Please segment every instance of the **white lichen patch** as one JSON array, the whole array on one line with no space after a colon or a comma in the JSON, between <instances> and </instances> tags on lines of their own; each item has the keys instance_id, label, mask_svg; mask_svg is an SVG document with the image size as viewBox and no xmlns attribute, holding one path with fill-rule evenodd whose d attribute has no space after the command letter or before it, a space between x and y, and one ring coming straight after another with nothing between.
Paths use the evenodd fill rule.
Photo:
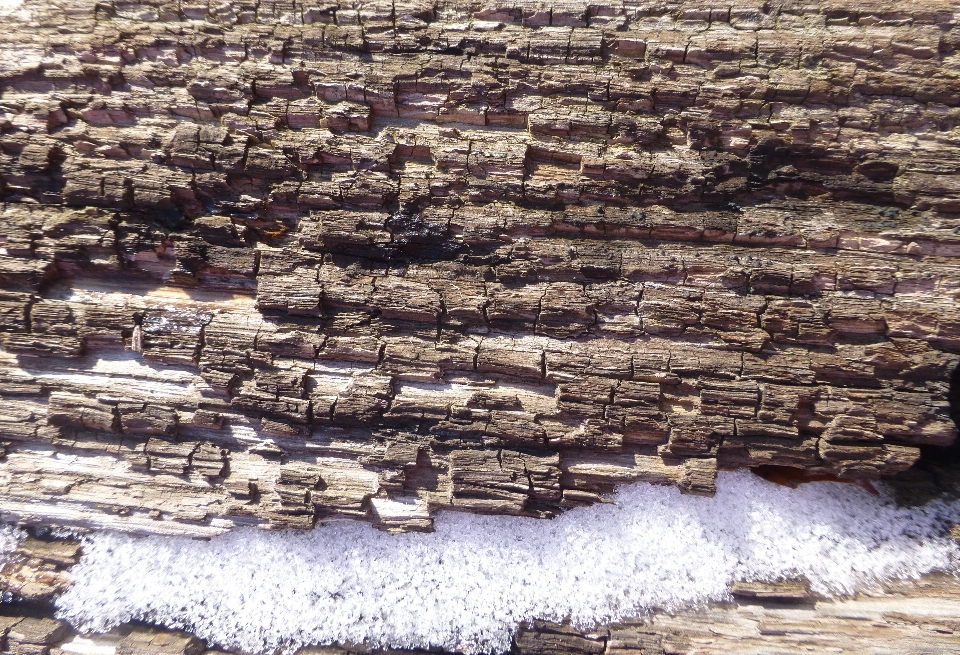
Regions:
<instances>
[{"instance_id":1,"label":"white lichen patch","mask_svg":"<svg viewBox=\"0 0 960 655\"><path fill-rule=\"evenodd\" d=\"M737 580L772 580L804 575L818 594L847 594L889 579L917 577L932 570L956 567L959 549L946 530L960 515L960 503L936 502L922 507L898 508L888 496L875 497L854 486L831 483L807 484L796 490L775 486L746 472L720 474L716 498L682 496L676 488L637 484L620 490L612 504L576 509L552 521L445 513L436 518L436 533L389 535L361 523L334 522L307 532L269 533L248 528L206 541L102 533L90 538L74 574L76 583L58 601L61 615L85 630L103 631L135 618L187 629L217 645L252 652L290 651L305 643L364 642L372 646L417 647L436 646L474 653L507 651L513 631L525 619L570 620L579 627L630 616L655 608L675 608L728 597L730 584Z\"/></svg>"}]
</instances>

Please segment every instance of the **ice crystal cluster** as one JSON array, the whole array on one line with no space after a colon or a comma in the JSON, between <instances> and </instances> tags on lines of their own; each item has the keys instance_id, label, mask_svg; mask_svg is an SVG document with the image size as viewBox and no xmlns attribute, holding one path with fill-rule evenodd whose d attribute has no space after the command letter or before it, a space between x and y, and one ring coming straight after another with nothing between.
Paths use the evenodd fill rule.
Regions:
<instances>
[{"instance_id":1,"label":"ice crystal cluster","mask_svg":"<svg viewBox=\"0 0 960 655\"><path fill-rule=\"evenodd\" d=\"M9 560L11 554L26 535L25 531L14 526L0 524L0 567Z\"/></svg>"},{"instance_id":2,"label":"ice crystal cluster","mask_svg":"<svg viewBox=\"0 0 960 655\"><path fill-rule=\"evenodd\" d=\"M675 488L640 484L621 489L612 504L572 510L552 521L446 513L439 517L434 534L387 535L361 523L340 522L323 525L312 531L275 533L246 529L207 541L164 537L136 538L114 533L99 533L88 542L72 588L58 600L61 614L85 629L104 630L135 618L190 630L221 646L252 652L289 651L303 644L364 642L373 646L414 647L436 646L473 653L505 651L518 624L529 619L569 620L581 627L662 607L674 608L727 597L731 581L806 576L817 593L842 594L892 578L915 577L934 569L956 567L958 550L945 528L960 515L960 503L940 501L922 507L898 508L887 494L877 498L854 486L831 483L806 484L795 490L773 485L746 472L721 474L715 498L683 496Z\"/></svg>"},{"instance_id":3,"label":"ice crystal cluster","mask_svg":"<svg viewBox=\"0 0 960 655\"><path fill-rule=\"evenodd\" d=\"M10 560L13 553L21 541L26 535L25 531L15 526L0 524L0 568L4 567ZM0 595L0 602L7 602L14 597L9 591L3 591Z\"/></svg>"}]
</instances>

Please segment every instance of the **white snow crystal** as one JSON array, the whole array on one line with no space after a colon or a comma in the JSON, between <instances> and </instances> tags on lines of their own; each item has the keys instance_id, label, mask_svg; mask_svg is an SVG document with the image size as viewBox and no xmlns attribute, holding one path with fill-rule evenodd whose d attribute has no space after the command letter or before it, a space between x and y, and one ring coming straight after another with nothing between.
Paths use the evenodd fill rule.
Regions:
<instances>
[{"instance_id":1,"label":"white snow crystal","mask_svg":"<svg viewBox=\"0 0 960 655\"><path fill-rule=\"evenodd\" d=\"M20 542L27 534L24 530L10 525L0 524L0 569L9 561L11 553L17 548ZM4 592L0 597L5 602L10 596L9 592Z\"/></svg>"},{"instance_id":2,"label":"white snow crystal","mask_svg":"<svg viewBox=\"0 0 960 655\"><path fill-rule=\"evenodd\" d=\"M889 496L875 497L852 485L816 482L793 490L773 485L746 472L720 474L716 498L682 496L675 488L638 484L621 489L613 504L574 509L551 521L451 513L440 514L433 534L388 535L361 523L334 522L307 532L271 533L248 528L206 541L164 537L136 538L114 533L95 534L87 543L71 589L58 599L60 614L84 630L103 631L134 618L189 630L219 646L256 652L291 651L300 645L337 642L399 647L440 647L473 653L506 651L517 625L528 619L567 620L580 627L636 615L652 608L674 608L728 597L731 581L806 576L817 593L845 594L887 579L916 577L932 570L957 567L958 548L945 531L960 515L960 502L937 501L922 507L898 508Z\"/></svg>"},{"instance_id":3,"label":"white snow crystal","mask_svg":"<svg viewBox=\"0 0 960 655\"><path fill-rule=\"evenodd\" d=\"M6 562L9 556L17 547L22 539L26 536L26 532L19 528L9 525L0 525L0 564Z\"/></svg>"}]
</instances>

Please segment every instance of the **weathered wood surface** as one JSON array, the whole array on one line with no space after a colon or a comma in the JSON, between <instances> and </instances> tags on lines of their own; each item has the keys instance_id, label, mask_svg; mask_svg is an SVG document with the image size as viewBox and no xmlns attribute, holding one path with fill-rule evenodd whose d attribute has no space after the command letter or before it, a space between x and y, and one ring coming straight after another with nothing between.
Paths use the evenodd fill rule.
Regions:
<instances>
[{"instance_id":1,"label":"weathered wood surface","mask_svg":"<svg viewBox=\"0 0 960 655\"><path fill-rule=\"evenodd\" d=\"M30 1L0 10L0 357L0 512L4 519L45 526L110 527L146 533L213 535L239 525L307 527L330 515L364 518L387 530L429 530L437 508L543 516L598 499L624 481L647 480L709 495L717 469L775 464L854 480L896 475L914 465L922 448L954 442L947 390L960 353L960 13L953 2L511 2L439 0L190 3ZM736 603L581 632L543 623L525 628L515 638L516 653L631 653L956 652L960 596L956 579L935 577L850 600L811 599L801 586L738 586ZM41 604L68 585L78 545L28 538L0 573L2 590ZM54 653L75 635L52 618L2 617L0 648L15 653ZM105 639L120 653L199 653L205 648L193 637L136 628ZM900 480L922 488L927 479L910 471Z\"/></svg>"},{"instance_id":2,"label":"weathered wood surface","mask_svg":"<svg viewBox=\"0 0 960 655\"><path fill-rule=\"evenodd\" d=\"M308 527L323 516L363 517L388 530L429 529L436 508L543 516L599 499L619 483L645 479L710 495L717 469L773 464L860 480L892 475L911 467L924 446L949 446L957 434L948 409L948 384L960 351L960 17L953 2L505 2L480 1L144 3L30 0L5 12L0 51L0 397L0 512L6 520L156 533L213 534L241 525Z\"/></svg>"}]
</instances>

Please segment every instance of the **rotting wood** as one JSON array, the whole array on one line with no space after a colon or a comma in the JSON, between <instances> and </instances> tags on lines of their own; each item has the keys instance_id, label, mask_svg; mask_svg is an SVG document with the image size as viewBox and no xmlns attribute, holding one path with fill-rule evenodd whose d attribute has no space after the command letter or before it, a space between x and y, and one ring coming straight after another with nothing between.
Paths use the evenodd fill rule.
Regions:
<instances>
[{"instance_id":1,"label":"rotting wood","mask_svg":"<svg viewBox=\"0 0 960 655\"><path fill-rule=\"evenodd\" d=\"M957 19L952 5L757 3L710 9L688 3L600 5L438 1L307 7L281 2L179 5L28 1L6 18L17 24L0 43L2 190L0 433L7 454L0 470L0 503L4 518L33 524L116 528L147 533L215 534L235 526L308 527L322 516L368 517L386 530L426 529L439 508L545 516L597 498L631 479L676 484L689 493L712 494L716 469L784 465L808 475L873 480L907 471L927 447L949 446L957 436L948 405L948 382L958 360L959 237ZM389 500L422 508L404 518L375 511Z\"/></svg>"}]
</instances>

